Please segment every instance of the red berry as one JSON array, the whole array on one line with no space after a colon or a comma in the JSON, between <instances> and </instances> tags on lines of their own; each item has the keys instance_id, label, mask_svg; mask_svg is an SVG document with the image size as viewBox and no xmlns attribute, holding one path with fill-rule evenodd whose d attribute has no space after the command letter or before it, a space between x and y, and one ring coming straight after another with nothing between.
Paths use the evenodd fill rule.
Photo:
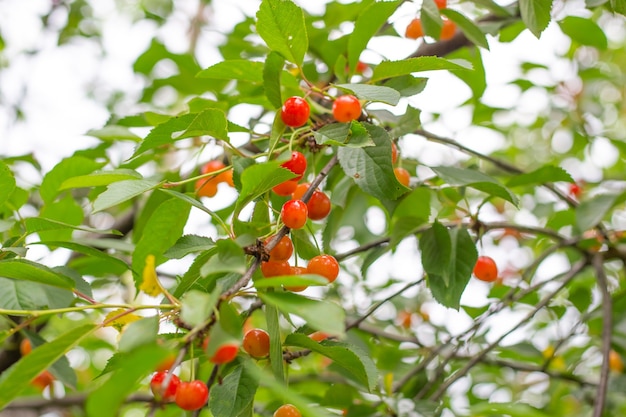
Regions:
<instances>
[{"instance_id":1,"label":"red berry","mask_svg":"<svg viewBox=\"0 0 626 417\"><path fill-rule=\"evenodd\" d=\"M273 415L273 417L301 417L301 414L299 410L294 406L290 404L285 404L283 405L277 409Z\"/></svg>"},{"instance_id":2,"label":"red berry","mask_svg":"<svg viewBox=\"0 0 626 417\"><path fill-rule=\"evenodd\" d=\"M217 364L223 364L228 363L234 360L238 354L239 346L235 344L231 343L226 343L218 348L210 359L210 362Z\"/></svg>"},{"instance_id":3,"label":"red berry","mask_svg":"<svg viewBox=\"0 0 626 417\"><path fill-rule=\"evenodd\" d=\"M271 189L275 192L274 193L280 196L287 196L292 194L296 188L298 184L298 180L293 179L295 180L292 180L286 181L275 186Z\"/></svg>"},{"instance_id":4,"label":"red berry","mask_svg":"<svg viewBox=\"0 0 626 417\"><path fill-rule=\"evenodd\" d=\"M358 61L356 66L355 71L356 73L360 74L367 70L368 69L368 65L365 63L361 61Z\"/></svg>"},{"instance_id":5,"label":"red berry","mask_svg":"<svg viewBox=\"0 0 626 417\"><path fill-rule=\"evenodd\" d=\"M391 142L392 150L392 164L394 164L397 162L398 154L398 149L396 144L394 143L396 142Z\"/></svg>"},{"instance_id":6,"label":"red berry","mask_svg":"<svg viewBox=\"0 0 626 417\"><path fill-rule=\"evenodd\" d=\"M179 386L175 396L175 402L180 408L188 411L197 410L203 407L207 402L209 395L209 390L205 383L199 380L196 380L188 382L182 382Z\"/></svg>"},{"instance_id":7,"label":"red berry","mask_svg":"<svg viewBox=\"0 0 626 417\"><path fill-rule=\"evenodd\" d=\"M312 220L319 220L323 219L329 215L331 208L331 203L329 197L324 193L316 189L307 203L308 217Z\"/></svg>"},{"instance_id":8,"label":"red berry","mask_svg":"<svg viewBox=\"0 0 626 417\"><path fill-rule=\"evenodd\" d=\"M21 341L19 349L22 356L25 356L29 354L32 350L32 345L29 339L25 338Z\"/></svg>"},{"instance_id":9,"label":"red berry","mask_svg":"<svg viewBox=\"0 0 626 417\"><path fill-rule=\"evenodd\" d=\"M217 171L222 169L225 168L225 165L222 161L218 160L212 160L203 165L201 169L201 174L205 174Z\"/></svg>"},{"instance_id":10,"label":"red berry","mask_svg":"<svg viewBox=\"0 0 626 417\"><path fill-rule=\"evenodd\" d=\"M43 390L54 382L55 378L54 377L50 372L46 370L41 373L30 382L30 384L42 390Z\"/></svg>"},{"instance_id":11,"label":"red berry","mask_svg":"<svg viewBox=\"0 0 626 417\"><path fill-rule=\"evenodd\" d=\"M261 266L261 270L264 277L268 278L272 277L288 275L291 273L291 267L287 261L275 261L271 260L266 262L262 262Z\"/></svg>"},{"instance_id":12,"label":"red berry","mask_svg":"<svg viewBox=\"0 0 626 417\"><path fill-rule=\"evenodd\" d=\"M435 3L438 9L442 9L447 7L447 0L434 0Z\"/></svg>"},{"instance_id":13,"label":"red berry","mask_svg":"<svg viewBox=\"0 0 626 417\"><path fill-rule=\"evenodd\" d=\"M328 338L329 336L330 335L322 331L317 331L312 333L309 336L309 338L317 342L320 342Z\"/></svg>"},{"instance_id":14,"label":"red berry","mask_svg":"<svg viewBox=\"0 0 626 417\"><path fill-rule=\"evenodd\" d=\"M410 173L405 169L400 167L396 167L395 169L394 167L394 173L398 181L399 182L405 186L409 187L410 179Z\"/></svg>"},{"instance_id":15,"label":"red berry","mask_svg":"<svg viewBox=\"0 0 626 417\"><path fill-rule=\"evenodd\" d=\"M495 262L491 257L485 256L479 256L473 270L473 274L477 279L488 282L494 282L498 277L498 273L497 266Z\"/></svg>"},{"instance_id":16,"label":"red berry","mask_svg":"<svg viewBox=\"0 0 626 417\"><path fill-rule=\"evenodd\" d=\"M306 267L294 266L291 269L290 274L293 275L303 275L308 273ZM285 286L285 289L294 292L300 292L305 290L309 286L305 285L301 285L303 286Z\"/></svg>"},{"instance_id":17,"label":"red berry","mask_svg":"<svg viewBox=\"0 0 626 417\"><path fill-rule=\"evenodd\" d=\"M295 200L302 200L303 197L306 192L310 187L310 183L300 183L302 184L298 184L296 188L292 194L292 199Z\"/></svg>"},{"instance_id":18,"label":"red berry","mask_svg":"<svg viewBox=\"0 0 626 417\"><path fill-rule=\"evenodd\" d=\"M417 39L424 36L424 34L422 26L420 19L416 18L414 18L408 25L405 32L405 37L409 38L410 39Z\"/></svg>"},{"instance_id":19,"label":"red berry","mask_svg":"<svg viewBox=\"0 0 626 417\"><path fill-rule=\"evenodd\" d=\"M300 180L303 176L303 175L306 170L307 166L307 162L306 158L302 153L297 151L293 151L290 159L281 164L281 166L291 171L298 176L293 180Z\"/></svg>"},{"instance_id":20,"label":"red berry","mask_svg":"<svg viewBox=\"0 0 626 417\"><path fill-rule=\"evenodd\" d=\"M232 168L228 170L223 172L219 174L216 178L218 182L223 182L227 183L230 187L234 187L233 172Z\"/></svg>"},{"instance_id":21,"label":"red berry","mask_svg":"<svg viewBox=\"0 0 626 417\"><path fill-rule=\"evenodd\" d=\"M361 105L359 101L355 96L351 95L345 95L337 98L333 103L332 109L333 115L336 121L343 123L358 119L361 115Z\"/></svg>"},{"instance_id":22,"label":"red berry","mask_svg":"<svg viewBox=\"0 0 626 417\"><path fill-rule=\"evenodd\" d=\"M456 25L451 21L445 18L443 18L443 24L440 36L440 40L447 40L451 39L454 35L456 31Z\"/></svg>"},{"instance_id":23,"label":"red berry","mask_svg":"<svg viewBox=\"0 0 626 417\"><path fill-rule=\"evenodd\" d=\"M305 124L309 118L310 110L309 104L301 97L294 96L287 99L284 103L281 110L281 118L284 124L290 127L299 127Z\"/></svg>"},{"instance_id":24,"label":"red berry","mask_svg":"<svg viewBox=\"0 0 626 417\"><path fill-rule=\"evenodd\" d=\"M291 239L287 236L283 236L276 245L269 253L270 257L270 261L286 261L290 258L293 253L293 244ZM267 245L271 238L265 240L265 245Z\"/></svg>"},{"instance_id":25,"label":"red berry","mask_svg":"<svg viewBox=\"0 0 626 417\"><path fill-rule=\"evenodd\" d=\"M218 190L218 182L216 178L202 178L197 180L195 184L196 194L201 197L212 197L216 195Z\"/></svg>"},{"instance_id":26,"label":"red berry","mask_svg":"<svg viewBox=\"0 0 626 417\"><path fill-rule=\"evenodd\" d=\"M166 372L170 370L175 361L176 357L177 356L173 353L172 353L156 367L156 371L159 372Z\"/></svg>"},{"instance_id":27,"label":"red berry","mask_svg":"<svg viewBox=\"0 0 626 417\"><path fill-rule=\"evenodd\" d=\"M579 198L582 193L582 187L577 183L571 183L569 186L569 193L571 197Z\"/></svg>"},{"instance_id":28,"label":"red berry","mask_svg":"<svg viewBox=\"0 0 626 417\"><path fill-rule=\"evenodd\" d=\"M172 374L166 389L163 389L163 383L168 374L167 372L158 372L154 374L151 380L150 387L153 394L157 401L161 402L170 402L174 401L176 394L181 382L178 376Z\"/></svg>"},{"instance_id":29,"label":"red berry","mask_svg":"<svg viewBox=\"0 0 626 417\"><path fill-rule=\"evenodd\" d=\"M339 273L339 265L337 261L333 256L329 255L318 255L310 260L307 266L307 272L310 274L315 274L320 275L324 277L331 283L336 279Z\"/></svg>"},{"instance_id":30,"label":"red berry","mask_svg":"<svg viewBox=\"0 0 626 417\"><path fill-rule=\"evenodd\" d=\"M303 227L306 223L308 213L308 209L306 204L300 200L288 200L283 206L281 210L281 218L285 226L292 229L299 229Z\"/></svg>"},{"instance_id":31,"label":"red berry","mask_svg":"<svg viewBox=\"0 0 626 417\"><path fill-rule=\"evenodd\" d=\"M270 341L269 334L265 330L261 329L252 329L245 333L243 340L243 349L251 356L255 358L266 358L269 354L270 345Z\"/></svg>"}]
</instances>

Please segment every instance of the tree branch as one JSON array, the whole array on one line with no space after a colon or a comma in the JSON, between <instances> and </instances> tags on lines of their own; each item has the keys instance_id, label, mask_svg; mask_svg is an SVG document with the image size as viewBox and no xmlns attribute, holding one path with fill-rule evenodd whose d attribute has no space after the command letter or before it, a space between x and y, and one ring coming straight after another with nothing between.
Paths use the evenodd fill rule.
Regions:
<instances>
[{"instance_id":1,"label":"tree branch","mask_svg":"<svg viewBox=\"0 0 626 417\"><path fill-rule=\"evenodd\" d=\"M601 369L601 374L594 406L593 417L602 417L604 411L608 387L609 371L609 360L611 347L612 329L612 299L608 289L608 281L603 268L603 259L601 255L597 253L592 257L592 264L597 276L599 289L602 295L602 312L603 316L602 335L602 351L603 359Z\"/></svg>"}]
</instances>

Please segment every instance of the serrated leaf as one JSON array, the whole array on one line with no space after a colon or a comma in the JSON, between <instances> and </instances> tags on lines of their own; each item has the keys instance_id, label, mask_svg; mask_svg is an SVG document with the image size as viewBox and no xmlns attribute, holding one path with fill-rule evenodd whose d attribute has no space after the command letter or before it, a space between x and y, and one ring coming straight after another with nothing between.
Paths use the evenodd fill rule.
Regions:
<instances>
[{"instance_id":1,"label":"serrated leaf","mask_svg":"<svg viewBox=\"0 0 626 417\"><path fill-rule=\"evenodd\" d=\"M421 119L420 121L421 111L417 109L410 106L407 106L406 112L400 117L395 127L389 132L392 137L399 137L407 134L414 133L421 125Z\"/></svg>"},{"instance_id":2,"label":"serrated leaf","mask_svg":"<svg viewBox=\"0 0 626 417\"><path fill-rule=\"evenodd\" d=\"M211 315L219 297L219 293L216 291L210 294L196 290L191 290L186 292L181 300L181 318L183 322L193 327L197 326L205 322Z\"/></svg>"},{"instance_id":3,"label":"serrated leaf","mask_svg":"<svg viewBox=\"0 0 626 417\"><path fill-rule=\"evenodd\" d=\"M215 247L215 243L211 238L195 235L185 235L178 239L176 243L165 252L164 256L171 259L180 259L194 252L201 252Z\"/></svg>"},{"instance_id":4,"label":"serrated leaf","mask_svg":"<svg viewBox=\"0 0 626 417\"><path fill-rule=\"evenodd\" d=\"M79 230L85 232L101 234L121 235L120 231L109 229L97 229L82 225L78 226L65 223L56 220L38 217L24 219L24 222L26 226L26 230L28 234L37 233L50 230L67 229Z\"/></svg>"},{"instance_id":5,"label":"serrated leaf","mask_svg":"<svg viewBox=\"0 0 626 417\"><path fill-rule=\"evenodd\" d=\"M572 183L574 181L567 171L557 166L547 165L529 173L517 175L507 182L507 187L534 185L543 184L551 182L565 181Z\"/></svg>"},{"instance_id":6,"label":"serrated leaf","mask_svg":"<svg viewBox=\"0 0 626 417\"><path fill-rule=\"evenodd\" d=\"M568 16L558 23L562 31L573 40L581 44L595 47L604 51L608 46L608 42L606 34L599 25L590 19L576 16Z\"/></svg>"},{"instance_id":7,"label":"serrated leaf","mask_svg":"<svg viewBox=\"0 0 626 417\"><path fill-rule=\"evenodd\" d=\"M328 280L318 275L310 274L306 274L302 275L296 275L274 276L269 279L264 279L256 280L254 283L255 288L259 289L287 287L306 286L324 286L328 285Z\"/></svg>"},{"instance_id":8,"label":"serrated leaf","mask_svg":"<svg viewBox=\"0 0 626 417\"><path fill-rule=\"evenodd\" d=\"M352 178L363 191L381 200L385 199L394 200L409 190L398 182L393 171L391 160L391 153L390 140L386 131L381 127L363 123L375 144L374 146L360 148L340 147L337 152L340 163L346 175Z\"/></svg>"},{"instance_id":9,"label":"serrated leaf","mask_svg":"<svg viewBox=\"0 0 626 417\"><path fill-rule=\"evenodd\" d=\"M337 84L336 87L353 94L360 99L375 102L380 102L396 106L400 99L400 93L396 90L389 87L365 84Z\"/></svg>"},{"instance_id":10,"label":"serrated leaf","mask_svg":"<svg viewBox=\"0 0 626 417\"><path fill-rule=\"evenodd\" d=\"M303 62L305 53L308 49L308 39L303 11L296 4L291 1L279 0L263 0L257 13L257 19L256 28L258 33L263 39L270 49L279 53L292 63L301 66Z\"/></svg>"},{"instance_id":11,"label":"serrated leaf","mask_svg":"<svg viewBox=\"0 0 626 417\"><path fill-rule=\"evenodd\" d=\"M284 344L287 346L295 346L307 349L326 356L349 373L353 378L365 387L371 392L377 386L378 373L377 369L373 361L367 354L355 345L343 342L327 340L318 343L302 333L291 333L285 340Z\"/></svg>"},{"instance_id":12,"label":"serrated leaf","mask_svg":"<svg viewBox=\"0 0 626 417\"><path fill-rule=\"evenodd\" d=\"M531 32L538 38L539 38L544 29L547 27L551 19L550 14L553 0L519 0L520 13L523 21Z\"/></svg>"},{"instance_id":13,"label":"serrated leaf","mask_svg":"<svg viewBox=\"0 0 626 417\"><path fill-rule=\"evenodd\" d=\"M603 194L597 195L592 198L583 201L575 210L576 224L580 232L582 232L592 228L599 224L612 207L625 199L626 193L620 194Z\"/></svg>"},{"instance_id":14,"label":"serrated leaf","mask_svg":"<svg viewBox=\"0 0 626 417\"><path fill-rule=\"evenodd\" d=\"M36 282L49 285L55 287L70 289L74 287L74 281L70 278L44 265L25 259L8 259L0 261L0 277Z\"/></svg>"},{"instance_id":15,"label":"serrated leaf","mask_svg":"<svg viewBox=\"0 0 626 417\"><path fill-rule=\"evenodd\" d=\"M73 302L75 298L71 292L31 281L0 278L0 288L3 288L0 292L0 308L11 310L35 310L67 307Z\"/></svg>"},{"instance_id":16,"label":"serrated leaf","mask_svg":"<svg viewBox=\"0 0 626 417\"><path fill-rule=\"evenodd\" d=\"M0 409L2 409L21 394L29 385L34 378L48 368L82 340L93 332L97 327L93 325L82 325L73 329L53 340L35 349L28 355L24 357L13 365L0 376L0 392L2 392L2 396L0 396Z\"/></svg>"},{"instance_id":17,"label":"serrated leaf","mask_svg":"<svg viewBox=\"0 0 626 417\"><path fill-rule=\"evenodd\" d=\"M63 160L44 176L39 190L42 198L46 203L52 202L59 192L61 186L67 179L91 173L96 170L101 168L104 164L82 156L73 156Z\"/></svg>"},{"instance_id":18,"label":"serrated leaf","mask_svg":"<svg viewBox=\"0 0 626 417\"><path fill-rule=\"evenodd\" d=\"M475 170L452 167L432 167L431 169L444 181L450 185L455 186L468 186L484 192L496 197L500 197L510 202L516 206L518 205L518 199L513 193L492 177Z\"/></svg>"},{"instance_id":19,"label":"serrated leaf","mask_svg":"<svg viewBox=\"0 0 626 417\"><path fill-rule=\"evenodd\" d=\"M471 71L473 67L466 61L454 61L432 56L423 56L425 57L409 58L404 60L394 61L384 61L375 67L371 81L378 81L384 79L406 75L416 72L439 70L460 71Z\"/></svg>"},{"instance_id":20,"label":"serrated leaf","mask_svg":"<svg viewBox=\"0 0 626 417\"><path fill-rule=\"evenodd\" d=\"M152 180L123 180L109 185L106 190L97 197L93 204L94 212L102 211L115 206L129 200L155 188L159 185L159 182Z\"/></svg>"},{"instance_id":21,"label":"serrated leaf","mask_svg":"<svg viewBox=\"0 0 626 417\"><path fill-rule=\"evenodd\" d=\"M142 318L129 324L123 331L119 344L119 348L120 352L129 352L143 345L156 344L159 324L159 315L154 316Z\"/></svg>"},{"instance_id":22,"label":"serrated leaf","mask_svg":"<svg viewBox=\"0 0 626 417\"><path fill-rule=\"evenodd\" d=\"M215 247L216 250L209 260L203 265L200 271L201 275L205 276L218 273L225 273L229 272L241 274L245 273L247 266L246 260L243 249L232 240L230 239L221 239L216 242Z\"/></svg>"},{"instance_id":23,"label":"serrated leaf","mask_svg":"<svg viewBox=\"0 0 626 417\"><path fill-rule=\"evenodd\" d=\"M281 92L281 76L283 73L283 69L285 62L284 58L279 54L277 52L271 51L266 58L263 69L263 82L266 98L267 96L269 102L276 108L280 108L283 103Z\"/></svg>"},{"instance_id":24,"label":"serrated leaf","mask_svg":"<svg viewBox=\"0 0 626 417\"><path fill-rule=\"evenodd\" d=\"M89 130L86 135L98 138L106 142L111 142L121 140L127 140L135 142L140 142L141 138L135 134L130 131L127 127L114 125L109 125L99 129Z\"/></svg>"},{"instance_id":25,"label":"serrated leaf","mask_svg":"<svg viewBox=\"0 0 626 417\"><path fill-rule=\"evenodd\" d=\"M256 376L247 371L247 368L241 365L237 365L220 383L212 387L209 402L209 407L213 415L224 417L238 417L252 403L259 384Z\"/></svg>"},{"instance_id":26,"label":"serrated leaf","mask_svg":"<svg viewBox=\"0 0 626 417\"><path fill-rule=\"evenodd\" d=\"M472 21L460 13L452 9L446 9L441 10L441 13L446 16L458 26L469 40L475 45L485 49L489 51L489 45L486 37L482 30Z\"/></svg>"},{"instance_id":27,"label":"serrated leaf","mask_svg":"<svg viewBox=\"0 0 626 417\"><path fill-rule=\"evenodd\" d=\"M0 160L0 207L8 200L16 186L16 182L12 172L8 166Z\"/></svg>"},{"instance_id":28,"label":"serrated leaf","mask_svg":"<svg viewBox=\"0 0 626 417\"><path fill-rule=\"evenodd\" d=\"M294 173L287 169L281 167L279 162L272 161L260 164L256 164L245 168L241 175L241 180L242 188L236 203L235 213L238 214L243 207L263 194L269 191L273 187L296 176Z\"/></svg>"},{"instance_id":29,"label":"serrated leaf","mask_svg":"<svg viewBox=\"0 0 626 417\"><path fill-rule=\"evenodd\" d=\"M206 78L228 80L235 80L246 81L258 84L263 83L263 72L264 66L262 62L246 60L226 60L213 65L199 72L196 76L199 78Z\"/></svg>"},{"instance_id":30,"label":"serrated leaf","mask_svg":"<svg viewBox=\"0 0 626 417\"><path fill-rule=\"evenodd\" d=\"M60 241L44 241L40 242L35 242L30 244L45 245L51 247L62 247L87 256L102 259L108 263L111 263L123 271L129 269L129 266L123 261L110 255L106 251L98 250L89 246L74 242Z\"/></svg>"},{"instance_id":31,"label":"serrated leaf","mask_svg":"<svg viewBox=\"0 0 626 417\"><path fill-rule=\"evenodd\" d=\"M66 180L60 186L59 190L62 190L74 188L89 187L105 186L117 181L128 180L143 179L142 175L133 170L127 169L118 169L118 170L94 172L90 174L73 177Z\"/></svg>"},{"instance_id":32,"label":"serrated leaf","mask_svg":"<svg viewBox=\"0 0 626 417\"><path fill-rule=\"evenodd\" d=\"M368 146L373 146L374 144L368 131L360 122L354 121L348 123L335 123L329 124L316 131L313 132L316 143L319 144L354 147L358 148Z\"/></svg>"},{"instance_id":33,"label":"serrated leaf","mask_svg":"<svg viewBox=\"0 0 626 417\"><path fill-rule=\"evenodd\" d=\"M259 293L259 297L267 304L275 306L284 313L289 314L293 314L302 318L306 321L309 326L318 330L322 330L329 334L339 336L343 335L345 328L345 312L341 307L334 303L323 300L318 300L287 292L268 292L266 293Z\"/></svg>"}]
</instances>

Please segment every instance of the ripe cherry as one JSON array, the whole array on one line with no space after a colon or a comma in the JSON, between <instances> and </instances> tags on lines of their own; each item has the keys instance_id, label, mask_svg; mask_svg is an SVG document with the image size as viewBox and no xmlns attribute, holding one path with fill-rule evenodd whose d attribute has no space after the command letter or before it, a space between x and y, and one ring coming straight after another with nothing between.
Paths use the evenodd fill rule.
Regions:
<instances>
[{"instance_id":1,"label":"ripe cherry","mask_svg":"<svg viewBox=\"0 0 626 417\"><path fill-rule=\"evenodd\" d=\"M337 261L333 256L329 255L318 255L310 260L307 266L307 272L310 274L315 274L320 275L324 277L331 283L336 279L339 273L339 265Z\"/></svg>"},{"instance_id":2,"label":"ripe cherry","mask_svg":"<svg viewBox=\"0 0 626 417\"><path fill-rule=\"evenodd\" d=\"M172 353L156 367L156 371L159 372L166 372L170 370L175 361L176 357L177 356L173 353Z\"/></svg>"},{"instance_id":3,"label":"ripe cherry","mask_svg":"<svg viewBox=\"0 0 626 417\"><path fill-rule=\"evenodd\" d=\"M410 39L416 39L420 38L424 36L424 32L422 27L421 20L417 18L414 18L408 25L405 32L405 37L409 38Z\"/></svg>"},{"instance_id":4,"label":"ripe cherry","mask_svg":"<svg viewBox=\"0 0 626 417\"><path fill-rule=\"evenodd\" d=\"M337 98L334 100L332 108L333 116L336 121L344 123L354 120L358 119L361 115L361 105L359 101L355 96L351 95L345 95Z\"/></svg>"},{"instance_id":5,"label":"ripe cherry","mask_svg":"<svg viewBox=\"0 0 626 417\"><path fill-rule=\"evenodd\" d=\"M201 178L196 181L195 186L196 194L200 197L213 197L217 194L218 188L218 181L214 178Z\"/></svg>"},{"instance_id":6,"label":"ripe cherry","mask_svg":"<svg viewBox=\"0 0 626 417\"><path fill-rule=\"evenodd\" d=\"M269 253L270 257L270 261L285 261L289 259L293 253L293 245L292 241L288 236L284 235L279 241L276 245ZM271 238L267 238L265 242L266 246L268 244Z\"/></svg>"},{"instance_id":7,"label":"ripe cherry","mask_svg":"<svg viewBox=\"0 0 626 417\"><path fill-rule=\"evenodd\" d=\"M392 150L392 164L394 164L397 162L398 154L398 149L396 144L394 143L396 142L391 142Z\"/></svg>"},{"instance_id":8,"label":"ripe cherry","mask_svg":"<svg viewBox=\"0 0 626 417\"><path fill-rule=\"evenodd\" d=\"M569 186L569 194L570 196L575 198L579 198L582 193L582 187L577 183L571 183Z\"/></svg>"},{"instance_id":9,"label":"ripe cherry","mask_svg":"<svg viewBox=\"0 0 626 417\"><path fill-rule=\"evenodd\" d=\"M275 194L282 196L286 196L290 195L294 192L298 185L298 180L293 179L295 180L292 180L286 181L277 185L272 188Z\"/></svg>"},{"instance_id":10,"label":"ripe cherry","mask_svg":"<svg viewBox=\"0 0 626 417\"><path fill-rule=\"evenodd\" d=\"M29 339L25 338L21 341L19 349L22 356L25 356L29 354L32 350L32 345Z\"/></svg>"},{"instance_id":11,"label":"ripe cherry","mask_svg":"<svg viewBox=\"0 0 626 417\"><path fill-rule=\"evenodd\" d=\"M306 192L310 187L310 183L300 183L302 184L298 184L296 188L292 194L292 199L295 200L302 200L303 197Z\"/></svg>"},{"instance_id":12,"label":"ripe cherry","mask_svg":"<svg viewBox=\"0 0 626 417\"><path fill-rule=\"evenodd\" d=\"M447 0L434 0L435 3L438 9L442 9L447 7Z\"/></svg>"},{"instance_id":13,"label":"ripe cherry","mask_svg":"<svg viewBox=\"0 0 626 417\"><path fill-rule=\"evenodd\" d=\"M487 282L491 282L495 281L498 277L498 273L497 266L495 262L491 257L485 256L479 256L475 265L473 272L474 276L478 279Z\"/></svg>"},{"instance_id":14,"label":"ripe cherry","mask_svg":"<svg viewBox=\"0 0 626 417\"><path fill-rule=\"evenodd\" d=\"M233 173L233 169L229 169L221 173L216 177L218 182L224 182L230 186L230 187L234 187Z\"/></svg>"},{"instance_id":15,"label":"ripe cherry","mask_svg":"<svg viewBox=\"0 0 626 417\"><path fill-rule=\"evenodd\" d=\"M395 168L394 169L394 173L398 181L399 182L405 186L409 187L410 179L410 173L405 169L401 167L397 167Z\"/></svg>"},{"instance_id":16,"label":"ripe cherry","mask_svg":"<svg viewBox=\"0 0 626 417\"><path fill-rule=\"evenodd\" d=\"M299 410L294 406L290 404L285 404L283 405L277 409L273 415L273 417L301 417L301 414Z\"/></svg>"},{"instance_id":17,"label":"ripe cherry","mask_svg":"<svg viewBox=\"0 0 626 417\"><path fill-rule=\"evenodd\" d=\"M622 373L624 370L624 363L621 357L615 350L611 349L609 353L609 369L614 372L618 373Z\"/></svg>"},{"instance_id":18,"label":"ripe cherry","mask_svg":"<svg viewBox=\"0 0 626 417\"><path fill-rule=\"evenodd\" d=\"M293 275L303 275L308 273L306 268L304 267L296 266L292 266L291 269L290 274ZM305 290L309 286L305 285L301 285L303 286L285 286L285 290L286 289L293 292L300 292Z\"/></svg>"},{"instance_id":19,"label":"ripe cherry","mask_svg":"<svg viewBox=\"0 0 626 417\"><path fill-rule=\"evenodd\" d=\"M318 331L311 333L309 336L309 338L317 342L320 342L329 338L329 334L326 333L322 331Z\"/></svg>"},{"instance_id":20,"label":"ripe cherry","mask_svg":"<svg viewBox=\"0 0 626 417\"><path fill-rule=\"evenodd\" d=\"M197 410L203 407L208 400L209 392L208 388L204 382L199 380L196 380L188 382L182 382L179 386L175 396L175 402L180 408L188 411Z\"/></svg>"},{"instance_id":21,"label":"ripe cherry","mask_svg":"<svg viewBox=\"0 0 626 417\"><path fill-rule=\"evenodd\" d=\"M310 107L306 100L300 97L294 96L287 99L284 103L281 110L281 118L284 124L290 127L299 127L305 124L309 118L310 112Z\"/></svg>"},{"instance_id":22,"label":"ripe cherry","mask_svg":"<svg viewBox=\"0 0 626 417\"><path fill-rule=\"evenodd\" d=\"M43 390L54 382L55 378L54 377L50 372L46 370L41 373L30 382L30 384L42 390Z\"/></svg>"},{"instance_id":23,"label":"ripe cherry","mask_svg":"<svg viewBox=\"0 0 626 417\"><path fill-rule=\"evenodd\" d=\"M297 151L293 151L290 159L282 163L281 166L291 171L298 176L293 180L300 180L303 176L303 175L306 170L307 166L307 162L306 158L302 153Z\"/></svg>"},{"instance_id":24,"label":"ripe cherry","mask_svg":"<svg viewBox=\"0 0 626 417\"><path fill-rule=\"evenodd\" d=\"M307 218L308 214L308 209L306 204L300 200L289 200L282 206L281 213L281 218L285 226L292 229L299 229L303 227L306 223Z\"/></svg>"},{"instance_id":25,"label":"ripe cherry","mask_svg":"<svg viewBox=\"0 0 626 417\"><path fill-rule=\"evenodd\" d=\"M220 170L224 168L225 168L225 164L222 161L218 160L212 160L204 164L201 168L201 172L202 174L206 174Z\"/></svg>"},{"instance_id":26,"label":"ripe cherry","mask_svg":"<svg viewBox=\"0 0 626 417\"><path fill-rule=\"evenodd\" d=\"M237 344L231 343L225 343L216 350L214 354L210 359L210 362L217 364L225 364L233 361L236 357L238 353L239 347Z\"/></svg>"},{"instance_id":27,"label":"ripe cherry","mask_svg":"<svg viewBox=\"0 0 626 417\"><path fill-rule=\"evenodd\" d=\"M369 68L367 64L359 60L357 63L355 70L356 73L361 74L367 70Z\"/></svg>"},{"instance_id":28,"label":"ripe cherry","mask_svg":"<svg viewBox=\"0 0 626 417\"><path fill-rule=\"evenodd\" d=\"M269 334L265 330L256 328L258 329L252 329L245 333L243 340L243 349L251 356L255 358L266 358L269 354L270 345L270 341Z\"/></svg>"},{"instance_id":29,"label":"ripe cherry","mask_svg":"<svg viewBox=\"0 0 626 417\"><path fill-rule=\"evenodd\" d=\"M171 375L170 380L168 384L166 389L163 388L163 384L168 374L167 372L158 372L154 374L151 380L150 385L151 390L156 400L160 402L170 402L174 401L177 391L181 383L179 377L175 375Z\"/></svg>"},{"instance_id":30,"label":"ripe cherry","mask_svg":"<svg viewBox=\"0 0 626 417\"><path fill-rule=\"evenodd\" d=\"M456 25L451 21L445 18L443 18L443 24L440 36L440 40L447 40L451 39L454 35L456 31Z\"/></svg>"},{"instance_id":31,"label":"ripe cherry","mask_svg":"<svg viewBox=\"0 0 626 417\"><path fill-rule=\"evenodd\" d=\"M287 261L275 261L271 260L266 262L262 262L261 266L261 270L264 277L268 278L272 277L288 275L291 273L291 267Z\"/></svg>"},{"instance_id":32,"label":"ripe cherry","mask_svg":"<svg viewBox=\"0 0 626 417\"><path fill-rule=\"evenodd\" d=\"M307 203L308 217L312 220L321 220L327 217L330 212L331 208L331 202L328 196L324 193L316 189Z\"/></svg>"}]
</instances>

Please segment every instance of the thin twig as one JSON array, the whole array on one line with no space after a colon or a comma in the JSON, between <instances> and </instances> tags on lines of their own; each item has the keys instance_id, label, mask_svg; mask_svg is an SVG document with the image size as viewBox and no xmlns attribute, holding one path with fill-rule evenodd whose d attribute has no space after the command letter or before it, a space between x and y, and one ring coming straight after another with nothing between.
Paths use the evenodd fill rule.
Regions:
<instances>
[{"instance_id":1,"label":"thin twig","mask_svg":"<svg viewBox=\"0 0 626 417\"><path fill-rule=\"evenodd\" d=\"M603 268L603 259L601 255L597 253L592 257L592 264L595 270L599 288L602 295L602 311L603 315L602 334L602 352L603 358L600 379L598 386L594 407L593 417L601 417L604 411L608 387L609 371L609 359L611 346L612 330L612 300L608 288L608 280Z\"/></svg>"}]
</instances>

